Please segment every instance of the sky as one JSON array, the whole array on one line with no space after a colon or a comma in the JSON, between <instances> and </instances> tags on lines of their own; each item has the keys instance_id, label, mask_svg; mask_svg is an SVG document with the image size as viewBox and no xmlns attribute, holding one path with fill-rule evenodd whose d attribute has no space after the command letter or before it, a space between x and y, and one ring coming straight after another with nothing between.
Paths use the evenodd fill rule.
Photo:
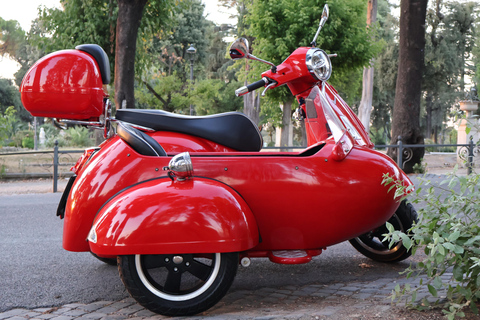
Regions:
<instances>
[{"instance_id":1,"label":"sky","mask_svg":"<svg viewBox=\"0 0 480 320\"><path fill-rule=\"evenodd\" d=\"M6 20L17 20L25 31L30 30L31 21L36 18L39 6L44 6L48 8L56 7L60 8L60 0L15 0L10 2L9 0L2 0L0 6L0 17ZM207 18L217 23L217 24L228 23L232 24L236 22L229 19L225 8L218 7L218 0L201 0L205 5L205 11ZM0 77L13 79L13 74L19 69L19 65L15 61L11 60L7 57L0 57Z\"/></svg>"}]
</instances>

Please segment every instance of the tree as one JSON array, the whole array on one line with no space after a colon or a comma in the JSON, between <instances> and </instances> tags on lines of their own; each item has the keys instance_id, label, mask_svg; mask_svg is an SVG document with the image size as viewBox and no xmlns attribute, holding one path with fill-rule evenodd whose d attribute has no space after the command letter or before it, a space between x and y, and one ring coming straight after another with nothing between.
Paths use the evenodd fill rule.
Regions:
<instances>
[{"instance_id":1,"label":"tree","mask_svg":"<svg viewBox=\"0 0 480 320\"><path fill-rule=\"evenodd\" d=\"M0 56L8 55L13 58L18 50L21 44L25 38L25 33L16 20L5 20L0 17Z\"/></svg>"},{"instance_id":2,"label":"tree","mask_svg":"<svg viewBox=\"0 0 480 320\"><path fill-rule=\"evenodd\" d=\"M372 109L373 95L374 73L374 59L372 58L368 67L364 67L363 74L363 83L362 98L359 105L358 111L358 115L360 120L368 132L370 125L370 117ZM367 27L372 28L376 22L377 10L377 0L368 0L367 19Z\"/></svg>"},{"instance_id":3,"label":"tree","mask_svg":"<svg viewBox=\"0 0 480 320\"><path fill-rule=\"evenodd\" d=\"M116 22L118 14L118 8L115 0L62 0L62 9L56 8L39 8L39 15L36 22L33 27L43 30L29 36L28 40L30 41L43 51L47 53L59 50L68 49L72 49L78 45L88 43L94 43L100 45L106 52L108 56L113 70L115 59L115 40Z\"/></svg>"},{"instance_id":4,"label":"tree","mask_svg":"<svg viewBox=\"0 0 480 320\"><path fill-rule=\"evenodd\" d=\"M427 4L428 0L402 0L401 3L399 53L399 61L392 124L392 144L396 144L400 135L404 144L423 144L424 140L420 127L420 112L422 73L423 72L425 41L425 24ZM408 173L413 172L413 168L414 164L420 163L424 153L424 148L412 148L412 156L410 160L406 162L403 169ZM395 159L397 153L397 149L390 149L388 154Z\"/></svg>"},{"instance_id":5,"label":"tree","mask_svg":"<svg viewBox=\"0 0 480 320\"><path fill-rule=\"evenodd\" d=\"M116 28L115 63L115 101L118 108L134 107L134 92L135 70L135 59L137 39L138 30L143 13L143 10L148 0L118 0L118 15Z\"/></svg>"},{"instance_id":6,"label":"tree","mask_svg":"<svg viewBox=\"0 0 480 320\"><path fill-rule=\"evenodd\" d=\"M222 39L224 35L222 29L217 27L204 17L204 6L200 0L186 0L183 6L175 8L174 25L168 37L154 38L151 48L151 55L158 57L150 69L143 73L140 80L157 101L151 99L147 95L143 95L142 104L148 99L152 105L160 104L162 109L172 112L176 110L180 112L191 104L197 104L198 100L196 95L198 83L206 79L215 78L222 78L224 82L235 80L231 72L227 71L226 65L232 64L230 60L225 60L225 52L226 44ZM194 72L196 80L195 85L189 85L189 55L186 51L192 43L197 50L195 55ZM204 98L214 96L199 94ZM219 86L220 90L224 90L226 86Z\"/></svg>"},{"instance_id":7,"label":"tree","mask_svg":"<svg viewBox=\"0 0 480 320\"><path fill-rule=\"evenodd\" d=\"M14 20L7 21L0 18L0 42L2 43L0 46L0 56L7 56L19 63L21 67L15 74L15 82L19 87L24 75L33 64L37 60L43 55L43 52L30 44L27 38L32 34L37 34L41 33L36 23L33 24L32 28L27 35L18 22ZM24 113L20 112L23 119L24 117Z\"/></svg>"},{"instance_id":8,"label":"tree","mask_svg":"<svg viewBox=\"0 0 480 320\"><path fill-rule=\"evenodd\" d=\"M463 98L465 73L471 74L467 61L471 55L473 47L473 40L466 40L473 37L473 22L475 18L472 3L448 3L444 5L442 0L436 0L434 6L428 10L427 15L428 28L426 40L424 77L423 86L425 101L425 115L424 120L425 136L432 139L436 144L439 130L442 130L449 112L459 98ZM465 46L466 42L470 44Z\"/></svg>"},{"instance_id":9,"label":"tree","mask_svg":"<svg viewBox=\"0 0 480 320\"><path fill-rule=\"evenodd\" d=\"M5 113L6 109L10 107L14 108L17 116L23 121L28 122L32 120L31 116L23 107L21 102L20 93L17 87L15 87L10 79L6 79L0 78L0 113Z\"/></svg>"},{"instance_id":10,"label":"tree","mask_svg":"<svg viewBox=\"0 0 480 320\"><path fill-rule=\"evenodd\" d=\"M251 4L253 1L243 0L219 0L221 6L228 8L235 8L237 12L236 16L237 22L234 32L237 38L240 37L245 37L251 42L253 41L254 37L248 35L248 31L249 25L246 20L248 13L247 4ZM253 91L243 95L243 113L249 117L255 124L259 125L260 121L260 110L261 112L260 103L260 92ZM238 70L239 77L243 80L245 86L248 82L250 69L250 64L248 60L244 61L237 61L236 66Z\"/></svg>"},{"instance_id":11,"label":"tree","mask_svg":"<svg viewBox=\"0 0 480 320\"><path fill-rule=\"evenodd\" d=\"M4 110L6 111L0 112L0 145L2 145L2 141L11 137L13 128L16 121L15 115L16 111L14 107L10 106Z\"/></svg>"},{"instance_id":12,"label":"tree","mask_svg":"<svg viewBox=\"0 0 480 320\"><path fill-rule=\"evenodd\" d=\"M150 41L153 35L163 35L169 25L174 0L114 0L66 0L62 1L63 9L41 9L39 20L49 37L35 37L36 44L47 52L68 48L72 48L79 44L86 43L95 43L103 47L109 57L112 66L119 65L110 69L119 71L119 75L113 75L116 89L116 102L120 108L124 99L129 107L134 107L134 78L135 70L146 68L151 64L151 57L148 53Z\"/></svg>"},{"instance_id":13,"label":"tree","mask_svg":"<svg viewBox=\"0 0 480 320\"><path fill-rule=\"evenodd\" d=\"M393 110L395 95L396 80L398 71L398 20L395 16L391 14L391 5L385 0L378 1L378 27L379 37L384 44L382 51L375 57L375 69L373 95L373 108L371 116L371 124L370 135L374 143L379 144L388 144L391 137L391 118Z\"/></svg>"}]
</instances>

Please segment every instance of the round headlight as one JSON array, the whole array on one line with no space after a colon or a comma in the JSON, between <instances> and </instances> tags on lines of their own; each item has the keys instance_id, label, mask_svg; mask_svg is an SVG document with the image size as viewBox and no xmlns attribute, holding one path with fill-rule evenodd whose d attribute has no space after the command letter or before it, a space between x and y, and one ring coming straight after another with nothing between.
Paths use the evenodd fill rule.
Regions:
<instances>
[{"instance_id":1,"label":"round headlight","mask_svg":"<svg viewBox=\"0 0 480 320\"><path fill-rule=\"evenodd\" d=\"M312 48L307 51L306 58L306 64L310 73L311 73L313 77L321 81L327 81L330 77L332 72L332 68L330 59L327 54L323 50L316 48Z\"/></svg>"}]
</instances>

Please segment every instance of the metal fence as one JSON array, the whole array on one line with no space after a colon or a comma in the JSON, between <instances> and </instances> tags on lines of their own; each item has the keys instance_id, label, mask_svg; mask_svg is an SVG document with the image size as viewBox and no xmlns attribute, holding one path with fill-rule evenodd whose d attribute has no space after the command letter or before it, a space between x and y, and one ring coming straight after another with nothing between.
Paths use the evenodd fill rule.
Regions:
<instances>
[{"instance_id":1,"label":"metal fence","mask_svg":"<svg viewBox=\"0 0 480 320\"><path fill-rule=\"evenodd\" d=\"M57 192L57 182L60 177L68 177L73 174L68 170L76 163L78 156L73 154L83 153L83 150L60 150L57 143L51 151L30 151L18 152L0 153L0 179L50 178L53 179L53 192ZM413 153L412 148L432 148L457 147L457 153L462 160L466 161L468 174L472 173L476 156L480 150L471 138L468 144L431 144L427 145L423 144L404 144L399 136L398 144L394 145L375 145L375 149L394 148L398 148L396 163L403 169L404 164L411 159ZM285 147L280 150L291 151L304 148L302 147ZM8 163L16 172L11 172L11 170L5 170ZM276 147L269 147L263 149L272 150L279 150L280 148Z\"/></svg>"},{"instance_id":2,"label":"metal fence","mask_svg":"<svg viewBox=\"0 0 480 320\"><path fill-rule=\"evenodd\" d=\"M480 147L473 142L473 137L470 137L469 144L403 144L402 137L398 136L398 145L375 145L375 149L386 148L397 148L397 165L403 170L405 163L412 159L413 153L412 149L417 148L424 148L428 147L431 148L456 147L458 156L466 162L467 170L467 174L471 174L473 170L474 166L474 158L478 153Z\"/></svg>"},{"instance_id":3,"label":"metal fence","mask_svg":"<svg viewBox=\"0 0 480 320\"><path fill-rule=\"evenodd\" d=\"M57 192L58 188L58 182L59 178L72 176L74 174L69 170L76 162L79 154L83 153L85 150L61 150L57 143L52 150L23 151L19 152L0 153L0 179L36 179L40 178L53 179L53 192Z\"/></svg>"}]
</instances>

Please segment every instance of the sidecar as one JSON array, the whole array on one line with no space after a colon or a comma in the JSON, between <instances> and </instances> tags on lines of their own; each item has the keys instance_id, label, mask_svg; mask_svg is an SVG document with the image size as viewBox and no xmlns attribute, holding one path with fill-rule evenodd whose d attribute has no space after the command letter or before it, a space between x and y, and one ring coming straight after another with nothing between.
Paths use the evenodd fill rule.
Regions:
<instances>
[{"instance_id":1,"label":"sidecar","mask_svg":"<svg viewBox=\"0 0 480 320\"><path fill-rule=\"evenodd\" d=\"M236 112L199 117L177 115L157 110L117 110L116 119L110 118L106 94L103 90L104 56L89 47L54 54L37 63L27 74L21 88L24 105L34 115L72 120L82 124L116 122L116 132L97 148L88 148L73 168L74 174L62 197L57 214L64 219L63 245L66 250L91 252L102 259L117 259L122 280L129 291L138 302L153 311L167 315L191 315L212 307L227 291L233 280L239 263L248 267L251 258L263 257L280 264L307 263L329 246L349 239L361 253L381 261L400 261L411 255L400 243L391 248L381 242L384 222L389 221L399 230L408 230L415 219L413 208L395 198L394 191L381 184L386 173L407 187L412 183L390 157L376 151L355 116L330 85L315 86L302 97L309 147L299 152L261 152L262 138L257 126L244 115ZM74 110L64 101L80 101Z\"/></svg>"}]
</instances>

